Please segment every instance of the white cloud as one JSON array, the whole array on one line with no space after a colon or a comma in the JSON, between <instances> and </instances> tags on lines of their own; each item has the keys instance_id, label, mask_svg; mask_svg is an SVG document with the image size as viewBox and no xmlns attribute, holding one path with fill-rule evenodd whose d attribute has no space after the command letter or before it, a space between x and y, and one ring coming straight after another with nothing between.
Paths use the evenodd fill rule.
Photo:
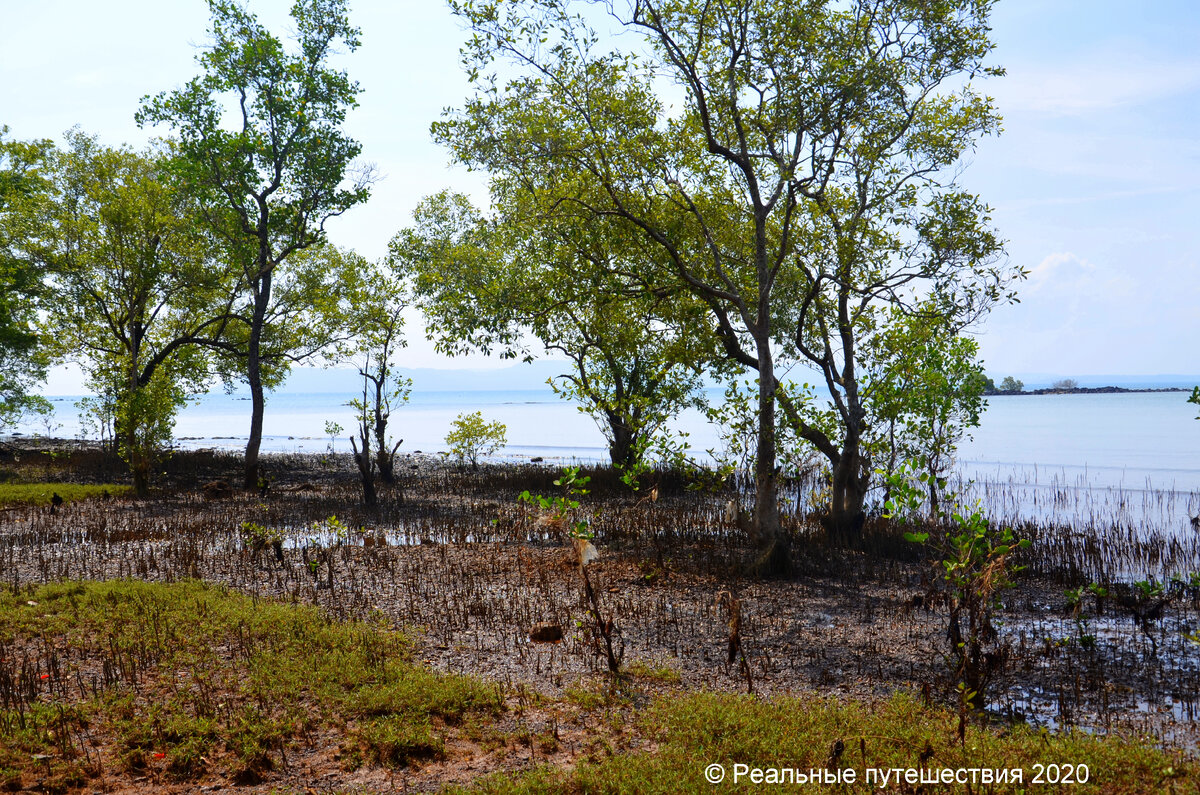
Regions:
<instances>
[{"instance_id":1,"label":"white cloud","mask_svg":"<svg viewBox=\"0 0 1200 795\"><path fill-rule=\"evenodd\" d=\"M982 353L990 368L998 372L1157 373L1186 371L1195 368L1190 341L1200 329L1197 320L1200 314L1190 306L1200 285L1200 274L1191 260L1168 261L1099 255L1094 261L1069 250L1047 254L1031 269L1027 282L1017 286L1021 303L1000 308L989 318L982 336Z\"/></svg>"},{"instance_id":2,"label":"white cloud","mask_svg":"<svg viewBox=\"0 0 1200 795\"><path fill-rule=\"evenodd\" d=\"M1038 292L1048 285L1051 289L1060 290L1064 288L1077 290L1081 286L1093 280L1096 269L1096 265L1069 252L1056 252L1045 257L1035 266L1029 269L1027 287L1022 289L1022 293Z\"/></svg>"}]
</instances>

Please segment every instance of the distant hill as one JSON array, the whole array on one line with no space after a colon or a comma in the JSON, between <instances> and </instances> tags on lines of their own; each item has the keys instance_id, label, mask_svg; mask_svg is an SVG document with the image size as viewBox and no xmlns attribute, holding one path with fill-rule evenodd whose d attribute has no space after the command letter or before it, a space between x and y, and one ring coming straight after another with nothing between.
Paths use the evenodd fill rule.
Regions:
<instances>
[{"instance_id":1,"label":"distant hill","mask_svg":"<svg viewBox=\"0 0 1200 795\"><path fill-rule=\"evenodd\" d=\"M530 363L520 363L496 369L461 369L399 368L399 373L412 379L414 389L424 392L439 391L531 390L545 388L547 379L570 370L570 362L540 360ZM361 380L356 371L346 368L316 368L298 367L293 370L284 386L278 391L288 393L349 393L361 388Z\"/></svg>"}]
</instances>

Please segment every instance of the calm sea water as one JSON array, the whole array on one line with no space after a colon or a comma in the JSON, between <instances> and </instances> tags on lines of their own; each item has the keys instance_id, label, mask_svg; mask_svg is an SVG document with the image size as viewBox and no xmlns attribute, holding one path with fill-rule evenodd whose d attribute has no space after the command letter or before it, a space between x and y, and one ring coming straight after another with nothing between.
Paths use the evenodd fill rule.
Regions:
<instances>
[{"instance_id":1,"label":"calm sea water","mask_svg":"<svg viewBox=\"0 0 1200 795\"><path fill-rule=\"evenodd\" d=\"M1027 514L1036 503L1036 490L1073 489L1084 496L1075 513L1111 510L1111 503L1126 503L1132 498L1148 502L1163 491L1178 495L1182 502L1171 513L1200 512L1200 422L1184 393L1131 393L1090 395L1003 396L990 398L981 425L960 448L959 469L964 478L1010 485L1025 490L1015 509ZM507 425L508 444L501 457L518 460L539 456L549 461L605 461L605 441L595 422L576 405L560 400L548 389L508 391L414 392L410 402L392 412L393 435L404 440L400 450L432 453L447 449L444 438L458 413L478 411ZM324 432L325 421L337 422L346 430L332 443L339 452L349 450L348 434L355 423L349 394L316 393L296 394L281 393L269 397L264 426L264 451L323 452L332 442ZM245 445L251 405L246 397L214 394L202 397L181 412L175 431L179 446L187 448L239 448ZM19 430L68 437L81 434L74 396L52 398L56 413L49 427L35 424ZM698 411L687 411L677 418L674 426L687 432L693 450L702 451L719 446L717 434ZM709 400L720 400L721 390L711 390Z\"/></svg>"}]
</instances>

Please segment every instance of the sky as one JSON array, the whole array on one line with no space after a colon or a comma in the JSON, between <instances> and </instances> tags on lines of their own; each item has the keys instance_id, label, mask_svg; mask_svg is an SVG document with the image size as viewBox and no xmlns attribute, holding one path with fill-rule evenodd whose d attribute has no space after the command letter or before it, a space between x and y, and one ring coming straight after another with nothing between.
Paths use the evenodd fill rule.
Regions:
<instances>
[{"instance_id":1,"label":"sky","mask_svg":"<svg viewBox=\"0 0 1200 795\"><path fill-rule=\"evenodd\" d=\"M1004 134L979 142L961 181L990 205L1011 260L1030 272L1017 305L1000 307L975 331L990 375L1200 374L1200 58L1200 7L1189 0L1136 4L1121 0L998 0L993 15L994 63L1005 67L1008 75L983 84L1004 117ZM193 58L206 39L209 11L202 0L110 0L104 3L58 0L23 3L7 0L0 35L0 121L15 139L55 138L74 125L110 144L141 146L167 129L140 130L132 119L142 97L180 86L199 71ZM486 202L486 178L447 165L447 153L430 139L429 124L469 95L457 52L465 34L459 22L436 0L351 0L351 21L362 29L362 47L336 59L364 89L345 126L381 175L369 201L328 225L332 241L377 259L422 197L450 186ZM417 321L405 357L407 366L448 368L508 365L482 358L444 359L422 340ZM251 0L250 7L274 32L287 31L289 2ZM60 372L57 393L72 392Z\"/></svg>"}]
</instances>

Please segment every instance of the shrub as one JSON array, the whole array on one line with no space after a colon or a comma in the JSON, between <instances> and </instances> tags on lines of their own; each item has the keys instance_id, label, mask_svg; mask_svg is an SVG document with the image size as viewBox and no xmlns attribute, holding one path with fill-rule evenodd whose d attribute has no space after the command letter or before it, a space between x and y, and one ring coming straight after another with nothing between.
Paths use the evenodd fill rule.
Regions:
<instances>
[{"instance_id":1,"label":"shrub","mask_svg":"<svg viewBox=\"0 0 1200 795\"><path fill-rule=\"evenodd\" d=\"M451 431L444 438L460 465L469 463L473 469L477 469L479 457L493 454L506 445L506 426L498 421L486 422L480 411L469 414L461 414L453 421Z\"/></svg>"}]
</instances>

